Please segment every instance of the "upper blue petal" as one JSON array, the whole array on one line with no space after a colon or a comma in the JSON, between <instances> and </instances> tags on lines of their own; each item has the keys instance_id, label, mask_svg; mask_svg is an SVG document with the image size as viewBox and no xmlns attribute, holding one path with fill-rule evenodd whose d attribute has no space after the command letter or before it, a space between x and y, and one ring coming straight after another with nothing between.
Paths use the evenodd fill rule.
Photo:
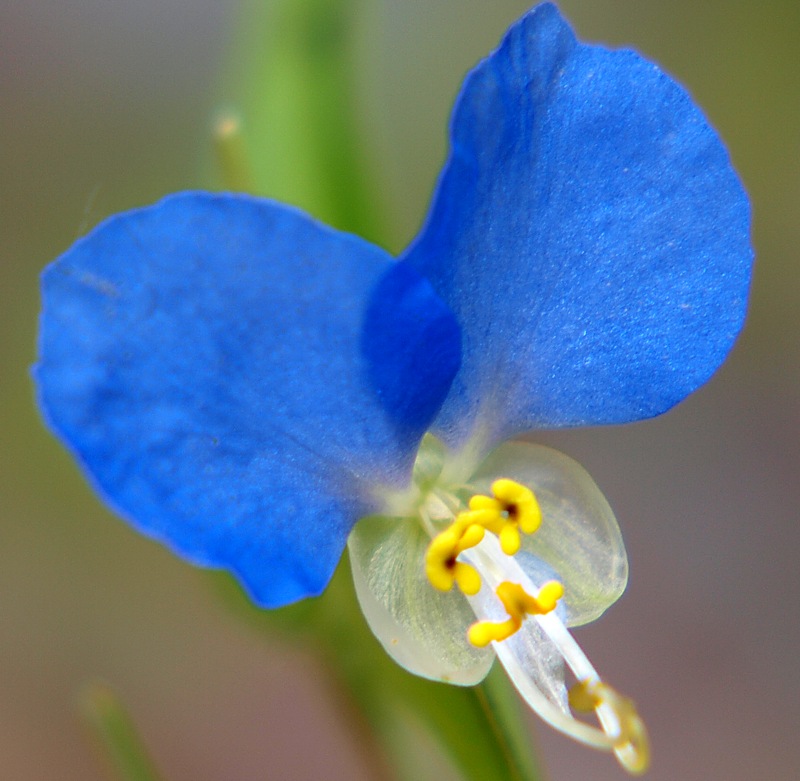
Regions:
<instances>
[{"instance_id":1,"label":"upper blue petal","mask_svg":"<svg viewBox=\"0 0 800 781\"><path fill-rule=\"evenodd\" d=\"M424 281L409 268L394 283L396 264L382 251L357 238L326 229L296 211L254 198L187 193L108 220L44 271L39 363L35 369L40 401L52 427L75 452L100 490L133 524L197 563L232 569L261 604L278 605L322 590L330 577L355 520L378 509L375 488L407 481L418 442L440 405L458 365L458 332L450 314ZM431 329L439 336L439 359L432 366L427 359ZM387 310L404 312L400 319L381 314L377 296ZM375 349L381 343L395 346L392 352Z\"/></svg>"},{"instance_id":2,"label":"upper blue petal","mask_svg":"<svg viewBox=\"0 0 800 781\"><path fill-rule=\"evenodd\" d=\"M612 51L579 43L554 6L543 4L512 26L498 50L467 76L452 119L452 147L425 227L406 255L453 310L462 328L462 366L435 426L439 434L456 447L478 428L485 439L496 441L536 427L626 422L662 413L706 381L725 357L743 323L751 264L748 202L723 146L684 90L656 67L630 51Z\"/></svg>"}]
</instances>

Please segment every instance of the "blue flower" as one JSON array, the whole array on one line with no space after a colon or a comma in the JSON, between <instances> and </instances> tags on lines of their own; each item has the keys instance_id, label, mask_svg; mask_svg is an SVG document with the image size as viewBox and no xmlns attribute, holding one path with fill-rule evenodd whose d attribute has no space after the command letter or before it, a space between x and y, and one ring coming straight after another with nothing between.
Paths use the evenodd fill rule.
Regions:
<instances>
[{"instance_id":1,"label":"blue flower","mask_svg":"<svg viewBox=\"0 0 800 781\"><path fill-rule=\"evenodd\" d=\"M612 512L589 476L567 457L542 447L506 440L536 428L629 422L663 413L706 381L725 358L744 320L751 261L748 202L719 139L682 88L635 53L579 44L554 5L536 7L509 30L498 49L468 75L454 110L449 154L424 228L398 262L365 241L324 227L298 211L269 201L238 195L188 192L110 219L79 241L44 272L39 362L35 369L40 404L52 428L71 449L100 493L134 526L198 565L230 569L262 606L282 605L323 591L348 540L357 591L365 615L390 654L413 673L462 684L478 683L497 654L523 695L548 721L584 741L612 750L633 771L646 762L645 732L631 704L602 682L564 627L593 620L623 592L627 573L625 553ZM596 709L601 729L573 719L572 709ZM564 661L579 679L568 700L563 680Z\"/></svg>"}]
</instances>

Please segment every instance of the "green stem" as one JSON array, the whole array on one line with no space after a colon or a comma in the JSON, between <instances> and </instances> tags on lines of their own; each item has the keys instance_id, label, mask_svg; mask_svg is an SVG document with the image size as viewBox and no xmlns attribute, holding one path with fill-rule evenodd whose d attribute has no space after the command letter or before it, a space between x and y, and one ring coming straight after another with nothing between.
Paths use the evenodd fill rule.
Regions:
<instances>
[{"instance_id":1,"label":"green stem","mask_svg":"<svg viewBox=\"0 0 800 781\"><path fill-rule=\"evenodd\" d=\"M413 741L415 730L402 728L416 725L416 734L425 733L436 750L447 759L465 781L542 781L542 776L531 753L532 745L518 698L501 668L496 666L480 687L463 687L424 680L403 670L387 655L369 629L357 603L346 555L324 596L270 611L256 609L230 577L218 573L208 577L228 608L275 640L276 632L315 650L329 670L345 715L349 716L376 778L438 779L434 766L403 773L409 756L420 753ZM363 739L365 727L372 731L371 739Z\"/></svg>"},{"instance_id":2,"label":"green stem","mask_svg":"<svg viewBox=\"0 0 800 781\"><path fill-rule=\"evenodd\" d=\"M525 726L526 720L517 694L501 667L497 663L483 682L475 690L491 724L497 740L502 746L508 758L509 765L514 767L521 781L543 781L544 775L536 759L529 730Z\"/></svg>"},{"instance_id":3,"label":"green stem","mask_svg":"<svg viewBox=\"0 0 800 781\"><path fill-rule=\"evenodd\" d=\"M363 124L358 103L358 45L365 15L364 0L286 0L276 3L247 0L243 14L224 102L237 106L250 155L253 191L303 208L326 223L376 242L386 238L386 225L382 215L380 191L369 173L367 142L360 130Z\"/></svg>"}]
</instances>

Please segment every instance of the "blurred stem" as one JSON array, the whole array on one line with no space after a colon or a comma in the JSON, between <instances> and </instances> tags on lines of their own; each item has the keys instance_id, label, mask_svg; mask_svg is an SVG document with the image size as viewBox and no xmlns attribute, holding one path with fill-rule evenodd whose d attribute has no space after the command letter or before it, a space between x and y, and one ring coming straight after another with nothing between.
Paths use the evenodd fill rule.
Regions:
<instances>
[{"instance_id":1,"label":"blurred stem","mask_svg":"<svg viewBox=\"0 0 800 781\"><path fill-rule=\"evenodd\" d=\"M139 737L135 727L118 696L107 684L96 681L87 685L80 694L80 711L84 722L91 732L100 750L112 771L112 777L124 781L161 781Z\"/></svg>"},{"instance_id":2,"label":"blurred stem","mask_svg":"<svg viewBox=\"0 0 800 781\"><path fill-rule=\"evenodd\" d=\"M275 610L258 610L230 576L219 573L208 576L226 607L273 639L279 634L312 650L326 663L344 714L349 716L362 748L377 779L441 779L434 766L408 765L425 748L413 739L421 734L429 736L429 744L467 781L542 781L543 777L531 753L532 748L517 695L501 668L495 668L480 687L462 687L429 681L407 673L388 656L369 629L356 601L349 564L346 555L324 595Z\"/></svg>"},{"instance_id":3,"label":"blurred stem","mask_svg":"<svg viewBox=\"0 0 800 781\"><path fill-rule=\"evenodd\" d=\"M496 663L486 678L475 690L487 716L487 720L491 722L498 741L504 748L511 765L516 768L520 779L531 781L545 778L532 749L532 739L527 728L518 696L502 668Z\"/></svg>"},{"instance_id":4,"label":"blurred stem","mask_svg":"<svg viewBox=\"0 0 800 781\"><path fill-rule=\"evenodd\" d=\"M386 237L379 190L371 175L358 100L358 51L359 35L365 14L366 0L282 0L270 3L259 0L245 0L225 101L236 106L241 118L241 128L250 153L251 191L299 206L326 223L377 242Z\"/></svg>"}]
</instances>

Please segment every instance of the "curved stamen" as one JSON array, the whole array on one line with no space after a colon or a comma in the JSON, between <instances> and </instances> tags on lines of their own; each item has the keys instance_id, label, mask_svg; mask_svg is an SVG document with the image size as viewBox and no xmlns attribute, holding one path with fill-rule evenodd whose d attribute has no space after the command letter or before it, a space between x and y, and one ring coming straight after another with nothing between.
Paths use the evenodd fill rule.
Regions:
<instances>
[{"instance_id":1,"label":"curved stamen","mask_svg":"<svg viewBox=\"0 0 800 781\"><path fill-rule=\"evenodd\" d=\"M555 609L557 602L564 594L563 586L558 581L549 581L543 585L536 596L532 596L516 583L505 581L496 588L496 593L510 617L504 622L480 621L469 628L468 639L476 647L484 647L493 641L498 642L508 638L521 628L523 621L527 615L542 615Z\"/></svg>"},{"instance_id":2,"label":"curved stamen","mask_svg":"<svg viewBox=\"0 0 800 781\"><path fill-rule=\"evenodd\" d=\"M589 680L576 683L569 692L569 704L574 710L582 712L596 712L607 733L616 735L613 747L616 756L625 769L634 774L644 773L649 765L650 748L647 730L632 700L622 695L605 682L598 680Z\"/></svg>"},{"instance_id":3,"label":"curved stamen","mask_svg":"<svg viewBox=\"0 0 800 781\"><path fill-rule=\"evenodd\" d=\"M470 511L461 515L469 517L469 522L481 525L497 535L504 553L512 555L518 552L521 544L520 531L526 534L533 534L541 524L541 510L534 494L529 488L508 478L500 478L493 482L491 488L493 496L475 495L469 501Z\"/></svg>"},{"instance_id":4,"label":"curved stamen","mask_svg":"<svg viewBox=\"0 0 800 781\"><path fill-rule=\"evenodd\" d=\"M548 723L577 740L597 748L614 752L621 765L631 773L643 773L649 763L649 742L644 724L631 701L603 682L556 612L557 603L565 591L559 581L548 581L538 589L512 557L521 548L520 531L527 534L535 533L542 521L538 501L530 489L510 479L502 478L491 483L492 496L474 495L469 501L469 509L459 513L445 530L434 536L425 553L425 572L431 584L440 591L449 591L455 583L468 598L479 620L469 628L468 639L476 647L485 647L491 643L515 686L531 707ZM527 619L534 620L579 682L569 693L568 704L561 701L555 690L548 693L541 687L542 677L537 678L526 665L526 659L519 646L504 642L521 630ZM494 591L509 618L501 621L492 620L487 613L497 614L485 598L477 597L483 582ZM596 712L599 727L575 718L569 707L576 711ZM563 693L563 681L557 682ZM434 530L428 519L429 532Z\"/></svg>"},{"instance_id":5,"label":"curved stamen","mask_svg":"<svg viewBox=\"0 0 800 781\"><path fill-rule=\"evenodd\" d=\"M433 586L442 591L449 591L455 582L465 595L475 595L481 587L481 580L477 571L470 565L457 560L458 556L466 550L475 546L483 539L485 532L483 527L475 525L466 526L457 519L448 528L433 539L427 549L425 559L425 569L427 577Z\"/></svg>"},{"instance_id":6,"label":"curved stamen","mask_svg":"<svg viewBox=\"0 0 800 781\"><path fill-rule=\"evenodd\" d=\"M515 686L531 707L553 727L590 746L614 752L621 765L631 773L643 773L649 764L649 744L645 727L632 701L622 696L602 680L555 610L527 613L524 617L538 624L580 683L570 698L577 710L594 710L601 725L595 726L574 717L569 709L563 710L539 687L512 644L500 640L494 642L495 650ZM527 595L538 592L536 587L514 559L504 554L498 541L493 535L486 535L479 545L465 552L464 556L486 585L496 591L507 581L515 582ZM479 618L487 614L485 604L474 598L470 600Z\"/></svg>"}]
</instances>

